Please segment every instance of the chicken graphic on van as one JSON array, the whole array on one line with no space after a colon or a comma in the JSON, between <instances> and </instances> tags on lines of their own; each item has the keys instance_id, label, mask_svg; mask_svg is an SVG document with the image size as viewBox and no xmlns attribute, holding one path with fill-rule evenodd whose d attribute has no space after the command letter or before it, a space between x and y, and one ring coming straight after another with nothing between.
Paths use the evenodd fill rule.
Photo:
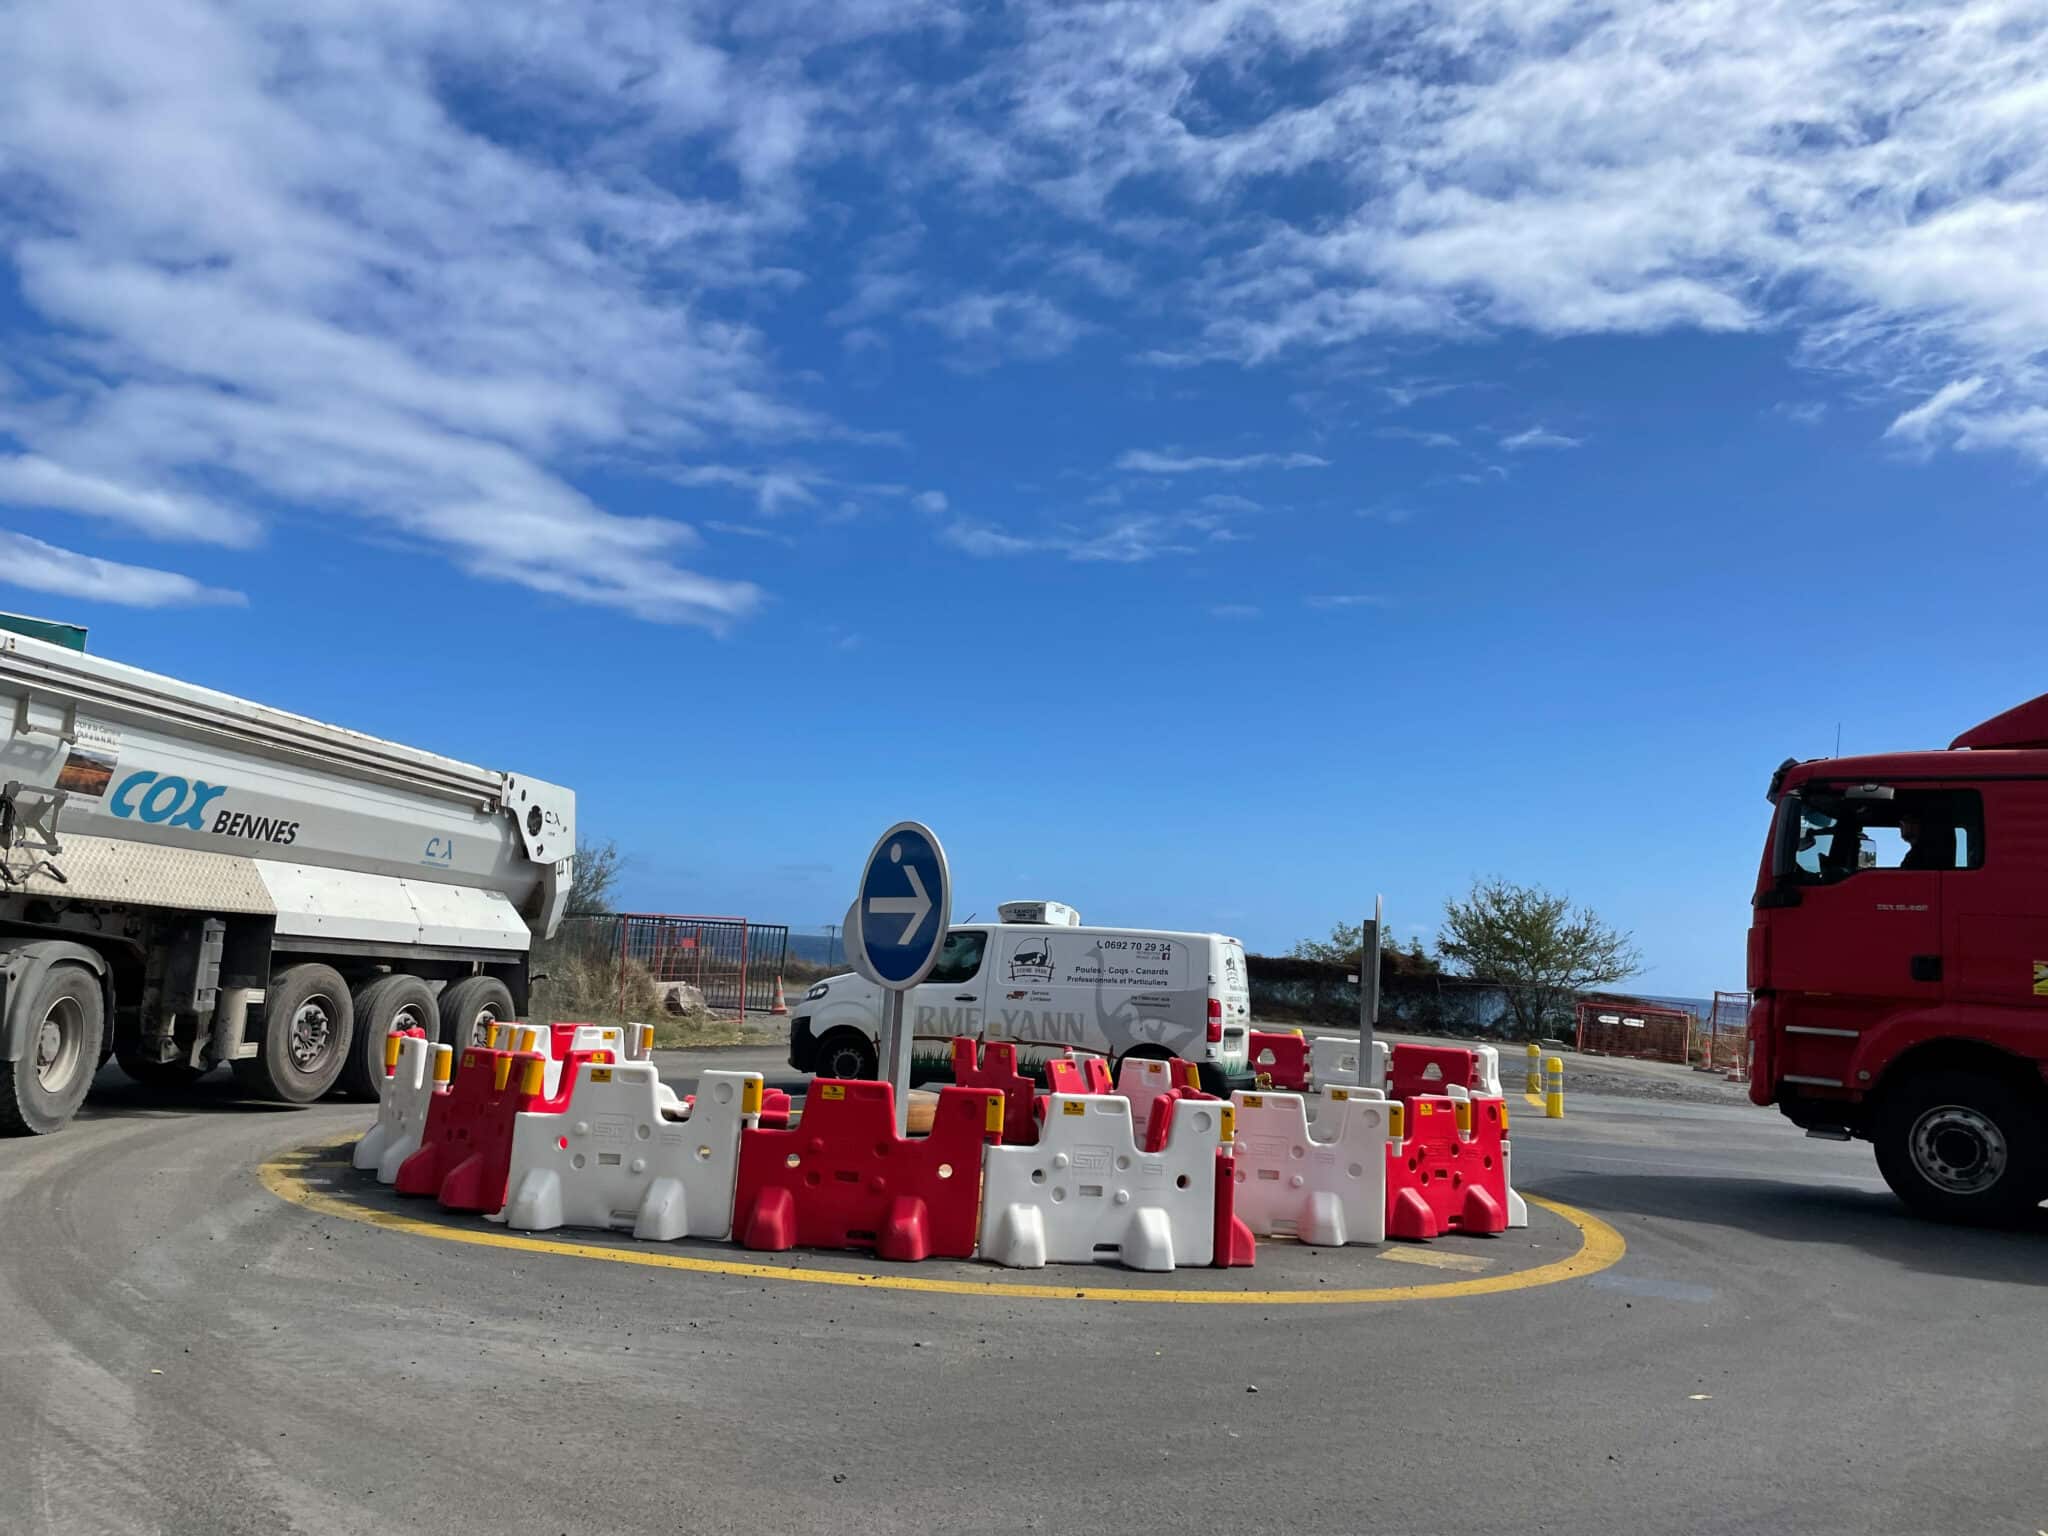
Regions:
<instances>
[{"instance_id":1,"label":"chicken graphic on van","mask_svg":"<svg viewBox=\"0 0 2048 1536\"><path fill-rule=\"evenodd\" d=\"M1008 958L1008 979L1012 981L1026 980L1049 984L1054 974L1049 939L1038 938L1021 941Z\"/></svg>"}]
</instances>

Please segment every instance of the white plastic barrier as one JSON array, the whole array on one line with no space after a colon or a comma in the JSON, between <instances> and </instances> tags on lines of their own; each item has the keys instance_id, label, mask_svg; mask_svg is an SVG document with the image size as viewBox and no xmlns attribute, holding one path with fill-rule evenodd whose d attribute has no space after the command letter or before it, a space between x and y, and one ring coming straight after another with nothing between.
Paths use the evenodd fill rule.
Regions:
<instances>
[{"instance_id":1,"label":"white plastic barrier","mask_svg":"<svg viewBox=\"0 0 2048 1536\"><path fill-rule=\"evenodd\" d=\"M1327 1091L1312 1135L1304 1096L1292 1093L1235 1093L1235 1209L1256 1236L1288 1235L1318 1246L1381 1243L1385 1237L1387 1149L1392 1107L1377 1092L1339 1087Z\"/></svg>"},{"instance_id":2,"label":"white plastic barrier","mask_svg":"<svg viewBox=\"0 0 2048 1536\"><path fill-rule=\"evenodd\" d=\"M985 1150L980 1258L1009 1267L1038 1268L1050 1263L1088 1263L1113 1257L1129 1268L1156 1272L1211 1264L1214 1254L1217 1156L1227 1104L1185 1099L1174 1104L1166 1147L1158 1153L1143 1152L1133 1132L1134 1106L1121 1095L1054 1095L1049 1096L1037 1146L990 1146Z\"/></svg>"},{"instance_id":3,"label":"white plastic barrier","mask_svg":"<svg viewBox=\"0 0 2048 1536\"><path fill-rule=\"evenodd\" d=\"M1172 1069L1173 1063L1167 1060L1147 1058L1126 1058L1120 1065L1116 1079L1115 1094L1129 1100L1132 1123L1140 1140L1144 1138L1153 1104L1162 1094L1176 1088L1200 1088L1191 1065L1183 1067L1188 1077L1176 1081Z\"/></svg>"},{"instance_id":4,"label":"white plastic barrier","mask_svg":"<svg viewBox=\"0 0 2048 1536\"><path fill-rule=\"evenodd\" d=\"M1479 1045L1472 1048L1478 1058L1478 1076L1477 1096L1498 1098L1503 1096L1500 1084L1499 1067L1499 1056L1497 1048L1487 1045Z\"/></svg>"},{"instance_id":5,"label":"white plastic barrier","mask_svg":"<svg viewBox=\"0 0 2048 1536\"><path fill-rule=\"evenodd\" d=\"M380 1184L395 1183L399 1166L419 1148L429 1105L436 1089L449 1084L453 1052L449 1046L435 1044L419 1037L399 1036L396 1066L380 1082L378 1118L367 1134L357 1142L352 1159L355 1169L375 1172Z\"/></svg>"},{"instance_id":6,"label":"white plastic barrier","mask_svg":"<svg viewBox=\"0 0 2048 1536\"><path fill-rule=\"evenodd\" d=\"M1317 1090L1335 1085L1383 1088L1388 1080L1390 1049L1386 1041L1374 1040L1373 1047L1375 1069L1369 1081L1361 1083L1358 1071L1358 1037L1352 1036L1315 1036L1310 1043L1310 1082Z\"/></svg>"},{"instance_id":7,"label":"white plastic barrier","mask_svg":"<svg viewBox=\"0 0 2048 1536\"><path fill-rule=\"evenodd\" d=\"M664 1105L665 1089L652 1062L629 1062L607 1065L585 1062L564 1114L522 1113L515 1117L504 1222L525 1231L567 1226L628 1230L642 1240L671 1241L687 1236L721 1239L730 1237L741 1129L758 1123L764 1082L760 1074L708 1070L700 1076L694 1107L685 1119Z\"/></svg>"}]
</instances>

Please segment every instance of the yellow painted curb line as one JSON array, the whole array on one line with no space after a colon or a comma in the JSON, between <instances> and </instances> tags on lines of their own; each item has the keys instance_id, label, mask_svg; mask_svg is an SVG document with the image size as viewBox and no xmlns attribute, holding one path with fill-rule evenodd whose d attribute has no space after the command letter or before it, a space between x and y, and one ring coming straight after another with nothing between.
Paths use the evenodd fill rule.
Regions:
<instances>
[{"instance_id":1,"label":"yellow painted curb line","mask_svg":"<svg viewBox=\"0 0 2048 1536\"><path fill-rule=\"evenodd\" d=\"M746 1278L895 1291L980 1297L1207 1305L1336 1305L1455 1299L1529 1289L1593 1275L1612 1266L1626 1253L1624 1238L1605 1222L1573 1207L1531 1195L1525 1198L1563 1218L1581 1233L1581 1247L1567 1258L1524 1271L1434 1285L1242 1291L1123 1288L970 1281L904 1274L805 1269L749 1261L700 1258L649 1247L617 1247L524 1236L498 1228L451 1226L360 1204L311 1188L303 1172L323 1155L354 1145L353 1138L290 1150L260 1165L256 1173L265 1187L284 1200L320 1214L440 1240L525 1253Z\"/></svg>"}]
</instances>

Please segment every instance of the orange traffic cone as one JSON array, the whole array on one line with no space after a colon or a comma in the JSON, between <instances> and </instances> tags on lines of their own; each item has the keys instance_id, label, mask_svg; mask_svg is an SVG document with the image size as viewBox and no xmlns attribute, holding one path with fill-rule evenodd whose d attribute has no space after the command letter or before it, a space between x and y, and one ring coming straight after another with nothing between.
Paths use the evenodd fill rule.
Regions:
<instances>
[{"instance_id":1,"label":"orange traffic cone","mask_svg":"<svg viewBox=\"0 0 2048 1536\"><path fill-rule=\"evenodd\" d=\"M786 1003L781 975L778 973L775 984L772 1005L769 1011L772 1016L787 1015L789 1011Z\"/></svg>"}]
</instances>

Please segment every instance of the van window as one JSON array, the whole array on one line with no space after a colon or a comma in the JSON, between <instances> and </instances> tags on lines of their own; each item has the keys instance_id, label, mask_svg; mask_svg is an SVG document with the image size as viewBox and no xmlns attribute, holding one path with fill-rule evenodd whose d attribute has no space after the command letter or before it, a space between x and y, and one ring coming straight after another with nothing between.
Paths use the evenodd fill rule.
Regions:
<instances>
[{"instance_id":1,"label":"van window","mask_svg":"<svg viewBox=\"0 0 2048 1536\"><path fill-rule=\"evenodd\" d=\"M926 979L931 983L958 984L974 979L981 967L987 936L985 932L976 930L948 930L940 956Z\"/></svg>"},{"instance_id":2,"label":"van window","mask_svg":"<svg viewBox=\"0 0 2048 1536\"><path fill-rule=\"evenodd\" d=\"M1954 870L1978 868L1983 862L1982 803L1977 791L1896 789L1889 800L1830 786L1817 786L1799 795L1791 877L1796 884L1832 884L1869 870Z\"/></svg>"}]
</instances>

